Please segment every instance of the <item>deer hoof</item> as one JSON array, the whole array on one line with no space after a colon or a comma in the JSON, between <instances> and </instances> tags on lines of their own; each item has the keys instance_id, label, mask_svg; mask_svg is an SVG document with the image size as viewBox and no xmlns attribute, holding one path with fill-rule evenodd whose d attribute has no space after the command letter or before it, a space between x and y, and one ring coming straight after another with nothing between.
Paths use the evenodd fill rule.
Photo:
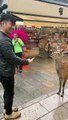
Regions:
<instances>
[{"instance_id":1,"label":"deer hoof","mask_svg":"<svg viewBox=\"0 0 68 120\"><path fill-rule=\"evenodd\" d=\"M57 95L60 95L60 92L57 92Z\"/></svg>"},{"instance_id":2,"label":"deer hoof","mask_svg":"<svg viewBox=\"0 0 68 120\"><path fill-rule=\"evenodd\" d=\"M65 96L63 95L62 93L61 97Z\"/></svg>"}]
</instances>

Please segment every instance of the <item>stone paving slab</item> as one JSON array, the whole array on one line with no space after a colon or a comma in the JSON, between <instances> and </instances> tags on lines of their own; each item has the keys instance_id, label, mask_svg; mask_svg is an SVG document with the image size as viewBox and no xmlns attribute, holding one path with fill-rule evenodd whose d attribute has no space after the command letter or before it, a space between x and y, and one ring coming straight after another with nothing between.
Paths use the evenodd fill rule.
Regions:
<instances>
[{"instance_id":1,"label":"stone paving slab","mask_svg":"<svg viewBox=\"0 0 68 120\"><path fill-rule=\"evenodd\" d=\"M22 105L22 108L25 108L37 103L48 97L47 95L43 95L39 97L35 99L34 99L31 101Z\"/></svg>"},{"instance_id":2,"label":"stone paving slab","mask_svg":"<svg viewBox=\"0 0 68 120\"><path fill-rule=\"evenodd\" d=\"M66 109L68 109L68 102L63 105Z\"/></svg>"},{"instance_id":3,"label":"stone paving slab","mask_svg":"<svg viewBox=\"0 0 68 120\"><path fill-rule=\"evenodd\" d=\"M43 116L43 115L48 113L48 111L38 103L37 103L33 105L31 105L31 106L26 108L21 111L22 115L23 116L19 119L22 120L35 120L42 116Z\"/></svg>"},{"instance_id":4,"label":"stone paving slab","mask_svg":"<svg viewBox=\"0 0 68 120\"><path fill-rule=\"evenodd\" d=\"M29 101L33 100L33 98L30 93L29 93L24 89L20 87L16 87L18 88L15 88L15 90L14 103L15 107L16 105L21 106L23 104L28 102ZM25 102L24 103L24 101L25 101Z\"/></svg>"},{"instance_id":5,"label":"stone paving slab","mask_svg":"<svg viewBox=\"0 0 68 120\"><path fill-rule=\"evenodd\" d=\"M34 78L31 79L31 76L28 80L27 77L29 77L27 74L29 73L25 74L27 75L25 76L21 74L22 75L18 74L21 76L16 76L16 80L15 91L15 98L14 102L15 100L14 104L16 105L16 104L20 106L21 105L28 102L41 96L46 94L47 95L51 93L57 89L58 89L57 85L56 85L52 82L47 80L48 78L44 80L43 79L43 75L42 78L34 80L36 79ZM23 77L24 80L22 80ZM21 97L18 97L19 96ZM18 98L20 99L17 99Z\"/></svg>"},{"instance_id":6,"label":"stone paving slab","mask_svg":"<svg viewBox=\"0 0 68 120\"><path fill-rule=\"evenodd\" d=\"M54 94L48 97L49 96L42 96L38 98L37 97L37 102L35 98L34 102L35 100L35 104L33 101L32 103L30 102L32 104L27 103L29 104L24 105L18 110L20 110L22 114L20 118L16 119L19 120L68 120L68 98L65 94L63 98L60 96L56 94ZM67 91L68 89L64 90Z\"/></svg>"},{"instance_id":7,"label":"stone paving slab","mask_svg":"<svg viewBox=\"0 0 68 120\"><path fill-rule=\"evenodd\" d=\"M53 111L43 117L37 120L68 120L68 110L66 109L62 106L63 107L60 107Z\"/></svg>"},{"instance_id":8,"label":"stone paving slab","mask_svg":"<svg viewBox=\"0 0 68 120\"><path fill-rule=\"evenodd\" d=\"M21 113L22 113L20 118L16 119L19 120L35 120L47 113L49 112L38 103L37 103L33 105L31 105L31 106L26 108L22 110L21 109Z\"/></svg>"},{"instance_id":9,"label":"stone paving slab","mask_svg":"<svg viewBox=\"0 0 68 120\"><path fill-rule=\"evenodd\" d=\"M40 102L41 105L46 108L49 112L55 109L60 106L64 103L68 101L68 97L66 96L64 96L64 98L61 97L56 94L53 95L41 101Z\"/></svg>"}]
</instances>

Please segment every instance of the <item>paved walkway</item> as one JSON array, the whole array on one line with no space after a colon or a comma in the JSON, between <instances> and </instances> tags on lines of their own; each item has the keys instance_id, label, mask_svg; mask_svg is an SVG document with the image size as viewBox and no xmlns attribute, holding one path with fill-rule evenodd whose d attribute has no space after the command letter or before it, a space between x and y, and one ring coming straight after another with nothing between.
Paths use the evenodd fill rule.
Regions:
<instances>
[{"instance_id":1,"label":"paved walkway","mask_svg":"<svg viewBox=\"0 0 68 120\"><path fill-rule=\"evenodd\" d=\"M63 97L56 95L58 94L54 94L47 96L48 95L44 95L38 98L33 100L34 101L31 101L26 104L23 104L20 108L19 106L19 110L20 110L22 114L20 118L16 119L19 120L68 120L68 89L66 89L65 92L64 98L61 98ZM2 120L4 120L3 118Z\"/></svg>"},{"instance_id":2,"label":"paved walkway","mask_svg":"<svg viewBox=\"0 0 68 120\"><path fill-rule=\"evenodd\" d=\"M58 89L58 83L59 85L58 77L55 70L54 63L52 59L40 58L36 58L32 64L31 64L29 69L25 69L24 68L23 73L16 73L15 78L16 79L15 86L15 93L14 106L19 106L19 111L20 109L22 113L22 117L18 120L68 120L67 116L68 112L67 110L68 106L68 103L66 103L68 100L68 82L67 80L66 86L65 95L63 99L57 95L55 94ZM0 86L0 114L2 114L3 108L3 90L1 84ZM0 120L2 117L2 115L0 115ZM67 58L68 60L68 57Z\"/></svg>"}]
</instances>

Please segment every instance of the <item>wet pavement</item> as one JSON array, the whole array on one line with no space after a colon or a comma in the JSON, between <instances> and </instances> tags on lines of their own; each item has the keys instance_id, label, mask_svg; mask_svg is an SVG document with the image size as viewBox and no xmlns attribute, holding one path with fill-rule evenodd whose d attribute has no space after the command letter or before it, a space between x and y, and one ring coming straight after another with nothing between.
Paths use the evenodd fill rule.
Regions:
<instances>
[{"instance_id":1,"label":"wet pavement","mask_svg":"<svg viewBox=\"0 0 68 120\"><path fill-rule=\"evenodd\" d=\"M19 110L21 113L21 117L16 120L68 120L68 88L66 89L65 90L65 94L63 98L54 93L49 95L50 96L44 95L31 101L26 104L23 104L20 108L19 106ZM3 120L5 119L0 119Z\"/></svg>"},{"instance_id":2,"label":"wet pavement","mask_svg":"<svg viewBox=\"0 0 68 120\"><path fill-rule=\"evenodd\" d=\"M54 61L52 59L48 59L43 57L37 57L34 61L29 67L29 69L23 69L23 73L16 73L15 76L15 91L14 106L19 106L19 111L20 109L22 113L22 117L18 120L68 120L68 81L66 85L65 95L63 99L56 94L56 93L58 89L58 83L59 85L58 77L55 70ZM2 113L3 107L3 90L1 84L0 86L0 114ZM65 58L68 59L68 57Z\"/></svg>"}]
</instances>

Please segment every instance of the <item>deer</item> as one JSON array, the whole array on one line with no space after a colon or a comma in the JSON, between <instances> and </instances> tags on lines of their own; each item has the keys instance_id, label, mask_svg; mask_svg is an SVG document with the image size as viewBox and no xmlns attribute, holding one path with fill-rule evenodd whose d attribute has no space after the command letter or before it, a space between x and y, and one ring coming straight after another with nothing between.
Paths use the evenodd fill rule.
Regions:
<instances>
[{"instance_id":1,"label":"deer","mask_svg":"<svg viewBox=\"0 0 68 120\"><path fill-rule=\"evenodd\" d=\"M59 78L59 91L57 93L59 96L61 93L61 97L65 96L64 95L64 90L68 77L68 62L63 60L62 54L63 52L63 50L57 50L59 51L54 51L52 54L53 59L54 57L56 71ZM62 89L62 90L61 91L61 89Z\"/></svg>"}]
</instances>

